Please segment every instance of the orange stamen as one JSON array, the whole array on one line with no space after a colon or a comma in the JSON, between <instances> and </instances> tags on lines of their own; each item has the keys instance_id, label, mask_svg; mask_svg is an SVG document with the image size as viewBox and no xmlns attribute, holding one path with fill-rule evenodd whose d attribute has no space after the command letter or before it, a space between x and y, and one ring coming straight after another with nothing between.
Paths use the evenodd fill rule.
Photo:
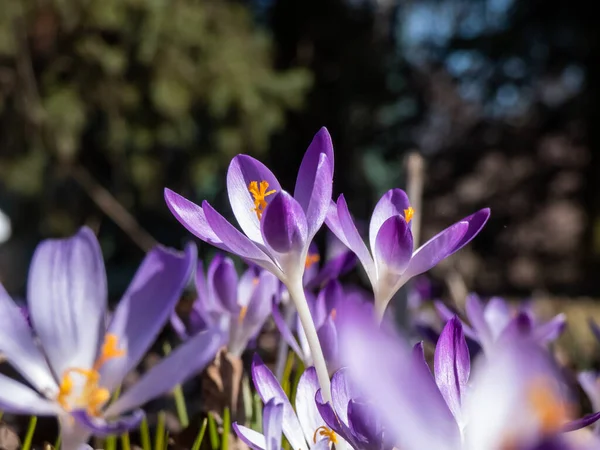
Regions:
<instances>
[{"instance_id":1,"label":"orange stamen","mask_svg":"<svg viewBox=\"0 0 600 450\"><path fill-rule=\"evenodd\" d=\"M327 438L329 442L333 442L332 443L337 445L338 441L334 431L325 426L321 426L315 430L313 437L313 442L316 443L317 441L317 435L323 436Z\"/></svg>"},{"instance_id":2,"label":"orange stamen","mask_svg":"<svg viewBox=\"0 0 600 450\"><path fill-rule=\"evenodd\" d=\"M337 311L336 308L333 308L330 313L330 315L333 321L334 320L335 320L337 315Z\"/></svg>"},{"instance_id":3,"label":"orange stamen","mask_svg":"<svg viewBox=\"0 0 600 450\"><path fill-rule=\"evenodd\" d=\"M248 308L247 306L243 306L240 311L238 318L238 323L241 324L244 320L247 313Z\"/></svg>"},{"instance_id":4,"label":"orange stamen","mask_svg":"<svg viewBox=\"0 0 600 450\"><path fill-rule=\"evenodd\" d=\"M259 184L256 180L249 183L248 189L252 196L254 201L254 207L252 210L256 212L258 219L260 220L264 211L267 205L265 198L266 197L275 193L276 190L267 191L269 184L268 182L263 180Z\"/></svg>"},{"instance_id":5,"label":"orange stamen","mask_svg":"<svg viewBox=\"0 0 600 450\"><path fill-rule=\"evenodd\" d=\"M571 409L562 399L558 398L546 381L542 380L541 382L536 382L528 392L528 400L541 425L542 432L546 434L557 432L569 419L572 413Z\"/></svg>"},{"instance_id":6,"label":"orange stamen","mask_svg":"<svg viewBox=\"0 0 600 450\"><path fill-rule=\"evenodd\" d=\"M404 209L405 219L407 223L409 223L413 217L415 212L413 208L410 206L406 209Z\"/></svg>"},{"instance_id":7,"label":"orange stamen","mask_svg":"<svg viewBox=\"0 0 600 450\"><path fill-rule=\"evenodd\" d=\"M309 269L312 265L319 262L320 261L320 257L319 254L313 253L315 254L308 254L305 263L305 269Z\"/></svg>"}]
</instances>

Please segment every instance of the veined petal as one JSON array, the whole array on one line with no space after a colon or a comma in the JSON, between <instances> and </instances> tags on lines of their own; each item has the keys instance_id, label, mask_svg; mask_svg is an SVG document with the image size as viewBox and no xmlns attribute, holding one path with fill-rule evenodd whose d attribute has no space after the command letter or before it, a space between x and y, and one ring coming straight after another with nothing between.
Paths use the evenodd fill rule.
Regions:
<instances>
[{"instance_id":1,"label":"veined petal","mask_svg":"<svg viewBox=\"0 0 600 450\"><path fill-rule=\"evenodd\" d=\"M107 297L106 275L100 247L94 234L89 228L83 227L75 236L65 239L48 239L38 245L31 263L28 282L28 300L32 322L46 354L55 374L60 377L66 369L72 367L91 368L96 358L100 336L104 334Z\"/></svg>"},{"instance_id":2,"label":"veined petal","mask_svg":"<svg viewBox=\"0 0 600 450\"><path fill-rule=\"evenodd\" d=\"M225 251L232 252L216 233L213 230L206 218L203 208L169 189L165 187L164 194L165 200L168 207L171 212L180 223L189 231L201 240Z\"/></svg>"},{"instance_id":3,"label":"veined petal","mask_svg":"<svg viewBox=\"0 0 600 450\"><path fill-rule=\"evenodd\" d=\"M132 414L112 421L108 421L101 417L95 417L91 416L84 410L76 410L71 413L73 417L79 425L91 430L94 435L101 437L112 435L118 435L131 430L138 428L145 415L143 410L135 410Z\"/></svg>"},{"instance_id":4,"label":"veined petal","mask_svg":"<svg viewBox=\"0 0 600 450\"><path fill-rule=\"evenodd\" d=\"M252 241L233 226L208 203L209 202L203 201L203 208L207 221L212 228L215 234L225 243L228 250L229 251L249 260L275 273L279 271L271 258L260 248Z\"/></svg>"},{"instance_id":5,"label":"veined petal","mask_svg":"<svg viewBox=\"0 0 600 450\"><path fill-rule=\"evenodd\" d=\"M34 342L31 330L20 308L16 306L0 283L0 350L8 361L40 392L57 390L57 384L40 349Z\"/></svg>"},{"instance_id":6,"label":"veined petal","mask_svg":"<svg viewBox=\"0 0 600 450\"><path fill-rule=\"evenodd\" d=\"M354 398L358 398L361 393L352 386L347 368L341 368L334 373L331 381L332 401L333 407L337 415L343 423L349 425L347 411L350 400Z\"/></svg>"},{"instance_id":7,"label":"veined petal","mask_svg":"<svg viewBox=\"0 0 600 450\"><path fill-rule=\"evenodd\" d=\"M0 373L0 410L14 414L23 414L39 416L46 416L59 414L62 410L57 403L46 399L40 396L37 392L23 384L12 379Z\"/></svg>"},{"instance_id":8,"label":"veined petal","mask_svg":"<svg viewBox=\"0 0 600 450\"><path fill-rule=\"evenodd\" d=\"M163 394L202 370L212 361L217 351L224 344L224 336L220 330L211 329L197 334L181 345L148 372L136 383L109 406L105 414L106 418L118 416L127 411L137 408L153 398Z\"/></svg>"},{"instance_id":9,"label":"veined petal","mask_svg":"<svg viewBox=\"0 0 600 450\"><path fill-rule=\"evenodd\" d=\"M264 407L263 412L263 431L266 442L266 450L280 450L281 448L282 425L283 415L283 405L275 399L271 399Z\"/></svg>"},{"instance_id":10,"label":"veined petal","mask_svg":"<svg viewBox=\"0 0 600 450\"><path fill-rule=\"evenodd\" d=\"M261 228L264 241L268 246L276 252L282 254L293 252L300 254L308 244L308 228L305 214L300 205L294 198L285 191L281 191L280 193L276 194L264 212L261 222Z\"/></svg>"},{"instance_id":11,"label":"veined petal","mask_svg":"<svg viewBox=\"0 0 600 450\"><path fill-rule=\"evenodd\" d=\"M376 246L375 242L381 226L392 216L400 216L405 219L405 210L409 209L410 203L408 197L403 190L396 188L388 191L381 197L375 207L370 221L369 230L369 234L370 248L373 250ZM411 247L411 254L413 249Z\"/></svg>"},{"instance_id":12,"label":"veined petal","mask_svg":"<svg viewBox=\"0 0 600 450\"><path fill-rule=\"evenodd\" d=\"M309 239L312 239L324 222L331 201L333 180L332 177L333 170L331 166L333 164L323 152L319 158L315 173L312 180L312 184L305 186L306 193L301 189L301 198L297 200L305 212L308 225L308 233ZM307 204L303 203L305 194L310 195ZM299 191L296 189L295 194Z\"/></svg>"},{"instance_id":13,"label":"veined petal","mask_svg":"<svg viewBox=\"0 0 600 450\"><path fill-rule=\"evenodd\" d=\"M372 249L378 276L387 271L397 275L401 275L408 265L411 259L413 250L413 239L411 231L403 217L399 216L390 216L380 227L375 240L375 244Z\"/></svg>"},{"instance_id":14,"label":"veined petal","mask_svg":"<svg viewBox=\"0 0 600 450\"><path fill-rule=\"evenodd\" d=\"M470 359L469 352L459 319L455 317L447 323L441 334L435 350L434 363L434 369L436 382L448 406L459 424L463 424L462 404L462 400L467 383L469 379L470 369Z\"/></svg>"},{"instance_id":15,"label":"veined petal","mask_svg":"<svg viewBox=\"0 0 600 450\"><path fill-rule=\"evenodd\" d=\"M294 191L294 198L298 201L305 211L308 211L311 202L313 198L313 192L316 181L318 169L322 163L324 154L328 161L328 171L325 175L325 179L333 180L334 164L334 157L332 140L327 129L323 126L314 137L305 154L299 169Z\"/></svg>"},{"instance_id":16,"label":"veined petal","mask_svg":"<svg viewBox=\"0 0 600 450\"><path fill-rule=\"evenodd\" d=\"M235 421L232 426L237 436L242 441L252 449L255 450L266 450L266 439L264 435L258 432L239 424Z\"/></svg>"},{"instance_id":17,"label":"veined petal","mask_svg":"<svg viewBox=\"0 0 600 450\"><path fill-rule=\"evenodd\" d=\"M355 225L348 208L347 204L343 195L340 195L337 202L337 216L342 233L342 237L338 236L335 229L330 227L331 231L355 253L363 266L370 280L375 280L374 263L370 253L366 246Z\"/></svg>"},{"instance_id":18,"label":"veined petal","mask_svg":"<svg viewBox=\"0 0 600 450\"><path fill-rule=\"evenodd\" d=\"M326 425L320 415L315 401L315 397L319 387L316 371L314 367L309 367L303 373L299 381L296 393L296 399L295 403L297 416L301 426L306 441L310 443L315 443L314 434L318 428Z\"/></svg>"},{"instance_id":19,"label":"veined petal","mask_svg":"<svg viewBox=\"0 0 600 450\"><path fill-rule=\"evenodd\" d=\"M468 229L459 242L455 246L451 254L456 252L462 248L470 242L481 230L489 219L491 213L489 208L484 208L469 216L464 218L456 224L466 222L468 225Z\"/></svg>"},{"instance_id":20,"label":"veined petal","mask_svg":"<svg viewBox=\"0 0 600 450\"><path fill-rule=\"evenodd\" d=\"M219 263L209 275L209 283L212 291L217 298L223 308L235 315L239 310L237 290L238 286L238 276L233 261L229 258L222 258Z\"/></svg>"},{"instance_id":21,"label":"veined petal","mask_svg":"<svg viewBox=\"0 0 600 450\"><path fill-rule=\"evenodd\" d=\"M184 253L175 252L164 247L157 246L147 254L115 311L107 331L118 338L118 346L126 352L124 357L111 359L104 364L100 370L103 386L111 391L119 385L127 373L137 365L157 336L174 310L187 283L191 280L197 257L197 250L195 244L188 244Z\"/></svg>"},{"instance_id":22,"label":"veined petal","mask_svg":"<svg viewBox=\"0 0 600 450\"><path fill-rule=\"evenodd\" d=\"M432 377L423 377L421 366L415 366L411 352L403 338L395 334L390 334L376 324L371 317L365 317L361 309L350 311L340 330L340 350L342 359L348 366L349 374L360 390L373 404L388 432L398 447L404 450L421 450L425 449L448 450L455 450L460 447L460 436L458 427L438 389Z\"/></svg>"},{"instance_id":23,"label":"veined petal","mask_svg":"<svg viewBox=\"0 0 600 450\"><path fill-rule=\"evenodd\" d=\"M268 182L268 187L265 192L275 191L275 193L265 196L264 200L267 204L274 198L274 194L281 192L281 186L271 171L261 162L247 155L241 154L233 158L230 164L227 174L227 189L230 202L233 212L240 226L246 235L252 240L256 242L263 243L262 239L259 216L255 208L255 199L250 190L250 184L256 182L258 190L262 181ZM260 211L265 210L261 206Z\"/></svg>"},{"instance_id":24,"label":"veined petal","mask_svg":"<svg viewBox=\"0 0 600 450\"><path fill-rule=\"evenodd\" d=\"M283 405L283 413L282 426L283 432L294 450L307 450L307 447L300 423L287 397L283 391L279 383L273 374L256 354L252 364L252 378L256 389L264 403L274 399Z\"/></svg>"},{"instance_id":25,"label":"veined petal","mask_svg":"<svg viewBox=\"0 0 600 450\"><path fill-rule=\"evenodd\" d=\"M403 275L403 279L406 280L427 271L436 265L442 260L454 253L458 242L463 238L469 227L466 222L460 222L449 227L432 238L415 251Z\"/></svg>"}]
</instances>

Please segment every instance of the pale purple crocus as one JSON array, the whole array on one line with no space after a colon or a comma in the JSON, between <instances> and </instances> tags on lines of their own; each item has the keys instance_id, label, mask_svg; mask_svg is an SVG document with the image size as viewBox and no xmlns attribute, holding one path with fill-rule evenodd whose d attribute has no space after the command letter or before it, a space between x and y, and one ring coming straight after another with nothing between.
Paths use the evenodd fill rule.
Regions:
<instances>
[{"instance_id":1,"label":"pale purple crocus","mask_svg":"<svg viewBox=\"0 0 600 450\"><path fill-rule=\"evenodd\" d=\"M188 246L184 254L175 253L165 248L157 247L148 253L107 326L106 322L107 298L106 274L99 244L92 231L85 227L71 238L45 240L37 248L30 267L27 296L32 328L19 309L0 285L0 351L28 382L29 386L0 374L0 409L13 413L43 416L57 416L61 425L62 445L65 450L76 449L92 435L117 434L137 426L144 414L139 407L151 399L166 392L205 366L214 356L222 340L221 333L211 330L200 334L178 349L148 372L134 385L109 405L108 401L129 371L135 368L168 319L190 277L196 257L196 246ZM132 415L122 415L133 410Z\"/></svg>"},{"instance_id":2,"label":"pale purple crocus","mask_svg":"<svg viewBox=\"0 0 600 450\"><path fill-rule=\"evenodd\" d=\"M410 348L406 340L392 331L386 322L383 329L359 312L350 315L341 330L340 349L343 360L347 363L350 377L365 398L369 399L397 447L406 450L434 449L439 450L499 450L507 448L531 449L551 443L567 449L566 444L574 445L576 438L564 433L590 424L585 419L569 423L571 409L564 382L549 355L530 336L515 334L511 338L498 342L493 352L477 360L471 369L464 339L460 334L461 322L451 321L437 351L434 377L430 372L423 358Z\"/></svg>"},{"instance_id":3,"label":"pale purple crocus","mask_svg":"<svg viewBox=\"0 0 600 450\"><path fill-rule=\"evenodd\" d=\"M292 406L275 376L256 354L252 364L252 380L257 391L265 405L281 405L281 430L294 450L327 450L332 442L338 447L345 444L327 425L320 415L316 405L315 398L319 385L314 367L306 369L299 381L296 393L295 410ZM272 436L272 432L263 429L263 435L234 422L233 427L239 437L254 450L267 450L266 437Z\"/></svg>"},{"instance_id":4,"label":"pale purple crocus","mask_svg":"<svg viewBox=\"0 0 600 450\"><path fill-rule=\"evenodd\" d=\"M264 406L262 414L263 430L263 434L239 424L235 423L233 425L234 430L240 439L249 446L253 450L282 450L282 435L283 413L284 407L283 403L274 398L267 402Z\"/></svg>"},{"instance_id":5,"label":"pale purple crocus","mask_svg":"<svg viewBox=\"0 0 600 450\"><path fill-rule=\"evenodd\" d=\"M371 404L363 399L349 378L347 368L341 368L333 375L331 384L332 392L332 402L323 402L320 391L317 392L316 398L317 406L322 417L330 429L344 438L354 450L389 450L394 446L387 442L385 432L376 412Z\"/></svg>"},{"instance_id":6,"label":"pale purple crocus","mask_svg":"<svg viewBox=\"0 0 600 450\"><path fill-rule=\"evenodd\" d=\"M316 135L307 149L300 166L293 195L283 190L273 173L262 163L247 155L238 155L231 161L227 175L227 189L232 210L242 231L233 226L206 201L199 206L170 190L165 188L165 200L173 215L191 232L202 240L225 251L235 254L271 272L284 283L296 307L309 342L320 381L325 393L329 392L329 380L325 361L320 348L316 331L311 319L303 288L303 277L310 244L324 221L331 201L334 166L333 146L328 131L323 127Z\"/></svg>"},{"instance_id":7,"label":"pale purple crocus","mask_svg":"<svg viewBox=\"0 0 600 450\"><path fill-rule=\"evenodd\" d=\"M477 235L489 218L490 210L485 208L445 229L415 250L411 228L411 219L414 212L404 191L400 189L390 189L379 201L375 207L369 225L369 248L364 242L353 220L343 195L339 197L337 203L332 202L325 222L332 232L349 248L355 252L365 271L372 286L375 297L375 310L378 318L381 319L389 302L395 293L411 278L427 271L444 259L461 249Z\"/></svg>"},{"instance_id":8,"label":"pale purple crocus","mask_svg":"<svg viewBox=\"0 0 600 450\"><path fill-rule=\"evenodd\" d=\"M270 315L272 301L278 292L279 282L275 276L269 272L256 267L249 268L239 277L232 259L219 254L212 259L205 276L202 263L198 262L195 277L197 297L192 306L189 316L185 322L174 312L171 316L171 323L180 337L184 340L207 328L221 328L228 337L227 347L229 352L236 356L240 356L247 346L249 341L257 335Z\"/></svg>"},{"instance_id":9,"label":"pale purple crocus","mask_svg":"<svg viewBox=\"0 0 600 450\"><path fill-rule=\"evenodd\" d=\"M546 322L540 322L528 304L515 309L510 307L506 301L499 297L493 297L484 305L480 298L474 294L470 294L467 298L465 308L466 314L469 324L461 321L465 335L472 340L480 345L485 353L489 353L498 340L514 332L526 332L541 344L545 344L556 340L564 330L566 326L566 317L562 312ZM456 315L440 301L436 301L435 305L441 317L446 321L450 320Z\"/></svg>"}]
</instances>

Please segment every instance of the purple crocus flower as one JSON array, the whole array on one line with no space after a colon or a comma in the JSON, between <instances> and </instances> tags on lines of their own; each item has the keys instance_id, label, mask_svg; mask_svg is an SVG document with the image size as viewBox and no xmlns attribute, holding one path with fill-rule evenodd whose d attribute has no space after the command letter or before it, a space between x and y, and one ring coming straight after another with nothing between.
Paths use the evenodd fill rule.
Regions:
<instances>
[{"instance_id":1,"label":"purple crocus flower","mask_svg":"<svg viewBox=\"0 0 600 450\"><path fill-rule=\"evenodd\" d=\"M248 268L239 278L232 260L221 255L216 255L211 262L206 277L202 265L198 262L195 279L198 296L193 305L186 325L175 312L171 316L171 322L180 337L184 340L207 328L220 328L229 336L228 343L228 351L234 355L240 356L247 346L249 341L256 336L270 315L272 301L278 290L279 282L275 276L268 272L255 267Z\"/></svg>"},{"instance_id":2,"label":"purple crocus flower","mask_svg":"<svg viewBox=\"0 0 600 450\"><path fill-rule=\"evenodd\" d=\"M164 189L166 202L173 215L190 231L204 241L221 249L239 256L271 272L284 283L296 307L310 345L320 382L324 388L325 396L329 396L329 380L325 362L314 325L311 319L303 288L303 277L310 244L325 220L331 200L334 162L331 138L326 129L322 128L316 135L304 155L297 177L293 196L283 190L275 176L264 164L247 155L236 155L230 164L227 175L227 189L232 210L243 232L237 229L205 201L199 206L168 189Z\"/></svg>"},{"instance_id":3,"label":"purple crocus flower","mask_svg":"<svg viewBox=\"0 0 600 450\"><path fill-rule=\"evenodd\" d=\"M341 275L345 274L354 268L357 260L356 255L345 247L343 250L326 260L321 268L318 264L321 260L318 248L314 242L310 245L305 265L304 280L304 285L306 289L322 288L331 280L337 279ZM337 238L333 238L337 241Z\"/></svg>"},{"instance_id":4,"label":"purple crocus flower","mask_svg":"<svg viewBox=\"0 0 600 450\"><path fill-rule=\"evenodd\" d=\"M340 348L342 358L348 365L349 375L363 396L370 400L397 447L406 450L434 449L439 450L469 450L517 448L531 449L552 443L560 448L574 448L576 437L562 433L590 424L585 419L569 423L571 413L570 402L565 393L565 384L548 354L530 336L515 334L509 339L499 341L490 354L477 360L475 366L471 369L459 321L455 320L448 324L436 353L435 376L431 375L422 355L412 350L403 338L391 331L387 323L381 328L360 311L350 315L341 329Z\"/></svg>"},{"instance_id":5,"label":"purple crocus flower","mask_svg":"<svg viewBox=\"0 0 600 450\"><path fill-rule=\"evenodd\" d=\"M333 375L331 384L332 392L332 402L324 402L319 390L316 396L317 406L322 417L331 430L343 437L354 450L381 450L390 449L394 446L384 439L384 429L372 405L364 400L349 378L347 368L341 368Z\"/></svg>"},{"instance_id":6,"label":"purple crocus flower","mask_svg":"<svg viewBox=\"0 0 600 450\"><path fill-rule=\"evenodd\" d=\"M489 218L490 210L486 208L454 224L432 238L413 252L413 238L411 230L411 219L414 212L404 191L400 189L390 189L379 201L375 207L369 226L369 251L355 225L343 195L339 197L337 203L332 202L327 216L326 223L333 233L349 248L356 253L367 274L375 295L375 311L379 318L383 317L385 309L393 295L411 278L429 270L442 260L456 252L466 245L478 234Z\"/></svg>"},{"instance_id":7,"label":"purple crocus flower","mask_svg":"<svg viewBox=\"0 0 600 450\"><path fill-rule=\"evenodd\" d=\"M98 241L91 230L84 227L73 237L66 239L48 239L38 246L33 258L29 274L27 299L32 329L19 309L0 285L0 350L32 387L0 375L0 409L13 413L43 416L54 415L60 419L63 449L74 450L86 441L91 434L102 435L119 433L137 426L144 413L136 408L173 387L204 367L214 356L222 340L221 334L213 330L200 334L178 349L142 377L140 381L109 405L108 401L127 373L137 365L166 322L190 277L196 255L195 246L188 246L183 255L158 247L149 252L107 326L105 321L107 305L106 275ZM133 414L126 416L122 414L133 410Z\"/></svg>"},{"instance_id":8,"label":"purple crocus flower","mask_svg":"<svg viewBox=\"0 0 600 450\"><path fill-rule=\"evenodd\" d=\"M236 433L248 446L254 450L281 450L283 414L284 407L283 403L274 398L265 403L262 414L263 420L263 434L259 433L242 425L234 423L233 427ZM322 448L324 450L326 445Z\"/></svg>"},{"instance_id":9,"label":"purple crocus flower","mask_svg":"<svg viewBox=\"0 0 600 450\"><path fill-rule=\"evenodd\" d=\"M529 333L539 342L543 344L553 341L559 337L566 327L566 316L561 313L546 322L540 323L528 304L513 312L507 302L499 297L492 297L485 306L477 295L471 293L467 298L465 308L467 317L471 325L461 322L466 336L480 345L485 353L489 353L497 340L516 331ZM441 302L435 301L436 308L445 321L450 320L456 315Z\"/></svg>"},{"instance_id":10,"label":"purple crocus flower","mask_svg":"<svg viewBox=\"0 0 600 450\"><path fill-rule=\"evenodd\" d=\"M339 446L345 444L327 425L323 420L320 415L315 402L315 398L319 385L314 367L306 369L299 381L296 393L295 410L286 396L281 386L273 374L256 354L252 364L252 378L256 389L265 405L273 407L280 405L282 409L281 416L281 430L294 450L328 450L330 442ZM274 426L271 431L265 429L263 435L234 422L233 427L239 437L254 450L266 450L269 438L274 439L273 430L278 431Z\"/></svg>"}]
</instances>

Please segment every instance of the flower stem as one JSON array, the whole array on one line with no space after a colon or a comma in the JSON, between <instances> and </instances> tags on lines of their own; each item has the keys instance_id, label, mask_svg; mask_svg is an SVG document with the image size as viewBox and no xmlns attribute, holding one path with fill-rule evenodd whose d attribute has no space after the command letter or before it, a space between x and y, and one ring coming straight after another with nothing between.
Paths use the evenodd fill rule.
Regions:
<instances>
[{"instance_id":1,"label":"flower stem","mask_svg":"<svg viewBox=\"0 0 600 450\"><path fill-rule=\"evenodd\" d=\"M294 302L311 351L314 367L315 367L323 399L326 402L331 401L330 380L323 352L318 337L317 332L307 302L301 277L285 284L291 297Z\"/></svg>"}]
</instances>

